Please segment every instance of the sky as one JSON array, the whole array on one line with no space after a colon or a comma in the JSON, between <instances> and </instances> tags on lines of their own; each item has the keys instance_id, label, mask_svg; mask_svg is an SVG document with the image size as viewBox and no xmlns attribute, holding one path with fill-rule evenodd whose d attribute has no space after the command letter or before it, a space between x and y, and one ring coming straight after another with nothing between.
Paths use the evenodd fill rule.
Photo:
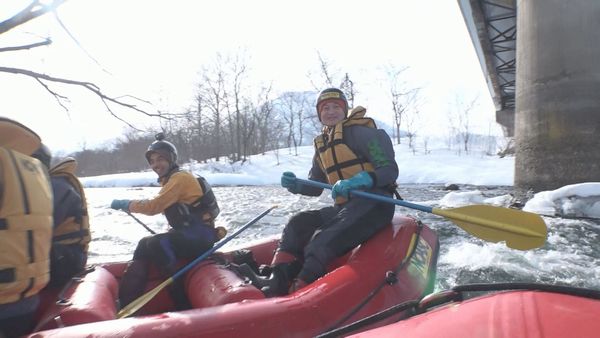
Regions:
<instances>
[{"instance_id":1,"label":"sky","mask_svg":"<svg viewBox=\"0 0 600 338\"><path fill-rule=\"evenodd\" d=\"M421 88L422 97L420 134L445 133L448 111L455 107L457 99L466 103L477 98L472 130L484 134L499 134L501 129L494 121L495 111L476 55L456 1L439 0L423 1L316 1L288 2L269 0L175 1L111 0L71 0L59 7L58 16L81 47L68 35L52 15L45 15L0 36L0 47L36 42L45 37L52 37L52 45L27 51L0 53L0 62L3 66L27 68L50 75L95 82L110 96L131 95L152 103L140 103L141 107L153 111L181 112L192 105L200 68L213 64L217 54L244 55L250 68L250 81L254 88L273 83L274 92L314 90L307 74L318 70L318 53L330 62L332 71L340 77L347 71L360 88L355 103L366 106L371 117L391 123L389 98L386 93L384 66L392 64L399 68L408 67L404 74L410 88ZM82 89L56 86L51 88L70 98L67 113L47 91L32 79L22 76L0 73L0 86L11 90L0 90L0 115L22 122L38 132L51 149L72 151L106 145L124 133L126 125L110 115L98 99ZM142 129L157 123L140 114L117 109L118 115ZM30 1L0 1L0 13L12 13Z\"/></svg>"},{"instance_id":2,"label":"sky","mask_svg":"<svg viewBox=\"0 0 600 338\"><path fill-rule=\"evenodd\" d=\"M395 155L399 168L399 176L397 181L400 185L410 183L424 183L484 185L512 185L514 177L514 157L488 156L479 151L474 151L468 155L458 155L456 151L437 147L424 154L422 149L415 154L406 144L395 145ZM314 148L310 146L299 147L298 157L289 153L288 149L280 149L278 153L272 150L264 155L253 155L243 166L239 162L232 165L214 162L204 164L194 163L183 164L183 168L205 177L211 185L228 186L251 185L279 185L281 174L285 171L293 171L297 177L306 179L311 163ZM571 217L585 217L600 218L600 182L587 182L565 186L555 190L538 192L525 204L523 210L548 216L563 215ZM117 187L131 187L156 185L156 175L153 171L137 172L80 178L85 188ZM503 196L487 197L479 190L460 191L449 191L440 201L442 207L459 207L472 204L487 204L507 207L511 202L513 196L507 195Z\"/></svg>"}]
</instances>

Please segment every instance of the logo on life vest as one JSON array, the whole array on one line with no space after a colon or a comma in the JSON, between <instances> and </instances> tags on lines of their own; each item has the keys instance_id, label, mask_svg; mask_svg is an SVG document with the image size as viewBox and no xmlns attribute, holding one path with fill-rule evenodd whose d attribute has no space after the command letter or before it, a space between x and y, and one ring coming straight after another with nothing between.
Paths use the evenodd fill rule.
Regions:
<instances>
[{"instance_id":1,"label":"logo on life vest","mask_svg":"<svg viewBox=\"0 0 600 338\"><path fill-rule=\"evenodd\" d=\"M385 166L390 164L389 161L386 157L384 152L380 144L377 139L373 139L369 141L367 145L369 153L373 159L375 166L376 167L380 167Z\"/></svg>"},{"instance_id":2,"label":"logo on life vest","mask_svg":"<svg viewBox=\"0 0 600 338\"><path fill-rule=\"evenodd\" d=\"M33 173L37 172L38 168L34 163L33 161L26 159L21 159L21 165L27 170Z\"/></svg>"}]
</instances>

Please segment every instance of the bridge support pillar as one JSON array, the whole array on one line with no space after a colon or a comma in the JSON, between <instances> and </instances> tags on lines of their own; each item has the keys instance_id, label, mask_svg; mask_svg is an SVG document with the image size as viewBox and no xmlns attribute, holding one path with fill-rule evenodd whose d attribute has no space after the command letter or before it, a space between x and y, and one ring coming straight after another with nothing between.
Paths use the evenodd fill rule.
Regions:
<instances>
[{"instance_id":1,"label":"bridge support pillar","mask_svg":"<svg viewBox=\"0 0 600 338\"><path fill-rule=\"evenodd\" d=\"M496 122L501 125L505 137L514 137L515 116L514 109L504 109L496 111Z\"/></svg>"},{"instance_id":2,"label":"bridge support pillar","mask_svg":"<svg viewBox=\"0 0 600 338\"><path fill-rule=\"evenodd\" d=\"M517 65L515 127L516 155L515 166L515 187L537 190L550 190L570 184L600 180L600 1L578 0L517 0Z\"/></svg>"}]
</instances>

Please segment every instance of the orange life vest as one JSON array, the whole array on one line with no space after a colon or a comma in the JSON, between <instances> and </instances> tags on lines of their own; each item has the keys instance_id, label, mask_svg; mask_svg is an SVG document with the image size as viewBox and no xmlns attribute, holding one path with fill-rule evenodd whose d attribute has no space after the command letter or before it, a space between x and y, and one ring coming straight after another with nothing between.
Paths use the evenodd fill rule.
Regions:
<instances>
[{"instance_id":1,"label":"orange life vest","mask_svg":"<svg viewBox=\"0 0 600 338\"><path fill-rule=\"evenodd\" d=\"M335 184L338 180L347 179L362 171L373 172L375 167L366 159L360 158L344 143L343 138L344 129L349 126L358 125L366 126L372 128L376 128L375 122L370 118L365 118L366 109L362 107L358 106L351 111L349 117L341 121L333 127L326 127L321 135L317 136L314 140L315 149L318 155L318 162L321 168L326 175L327 179L330 184ZM335 203L340 204L345 203L346 199L342 197L337 197Z\"/></svg>"},{"instance_id":2,"label":"orange life vest","mask_svg":"<svg viewBox=\"0 0 600 338\"><path fill-rule=\"evenodd\" d=\"M53 221L52 191L47 173L41 162L33 158L7 148L0 147L0 304L12 303L36 294L48 283L50 266L49 259Z\"/></svg>"}]
</instances>

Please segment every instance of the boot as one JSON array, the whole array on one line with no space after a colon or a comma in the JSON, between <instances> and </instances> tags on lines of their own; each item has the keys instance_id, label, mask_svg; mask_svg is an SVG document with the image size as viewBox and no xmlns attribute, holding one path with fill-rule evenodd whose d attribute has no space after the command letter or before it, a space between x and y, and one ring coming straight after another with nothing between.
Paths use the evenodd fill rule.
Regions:
<instances>
[{"instance_id":1,"label":"boot","mask_svg":"<svg viewBox=\"0 0 600 338\"><path fill-rule=\"evenodd\" d=\"M119 284L119 300L120 308L123 308L136 299L140 297L144 293L148 274L148 267L147 262L140 260L133 260L128 265L123 275Z\"/></svg>"},{"instance_id":2,"label":"boot","mask_svg":"<svg viewBox=\"0 0 600 338\"><path fill-rule=\"evenodd\" d=\"M304 281L304 280L297 278L292 282L288 292L290 294L295 292L303 288L309 284Z\"/></svg>"},{"instance_id":3,"label":"boot","mask_svg":"<svg viewBox=\"0 0 600 338\"><path fill-rule=\"evenodd\" d=\"M248 278L255 287L259 289L268 297L286 295L288 290L289 285L293 278L297 275L301 268L301 264L294 255L283 251L277 251L272 262L270 275L267 277L259 275L247 264L240 264L237 268L240 274Z\"/></svg>"},{"instance_id":4,"label":"boot","mask_svg":"<svg viewBox=\"0 0 600 338\"><path fill-rule=\"evenodd\" d=\"M272 271L270 276L264 280L263 284L260 288L263 293L268 297L286 295L290 284L293 279L299 272L301 268L301 264L293 254L283 251L278 250L275 254L271 263Z\"/></svg>"},{"instance_id":5,"label":"boot","mask_svg":"<svg viewBox=\"0 0 600 338\"><path fill-rule=\"evenodd\" d=\"M291 282L301 269L300 261L296 260L289 263L281 263L274 266L271 275L267 279L265 285L261 287L261 291L268 297L278 296L282 296L288 294L288 290Z\"/></svg>"}]
</instances>

